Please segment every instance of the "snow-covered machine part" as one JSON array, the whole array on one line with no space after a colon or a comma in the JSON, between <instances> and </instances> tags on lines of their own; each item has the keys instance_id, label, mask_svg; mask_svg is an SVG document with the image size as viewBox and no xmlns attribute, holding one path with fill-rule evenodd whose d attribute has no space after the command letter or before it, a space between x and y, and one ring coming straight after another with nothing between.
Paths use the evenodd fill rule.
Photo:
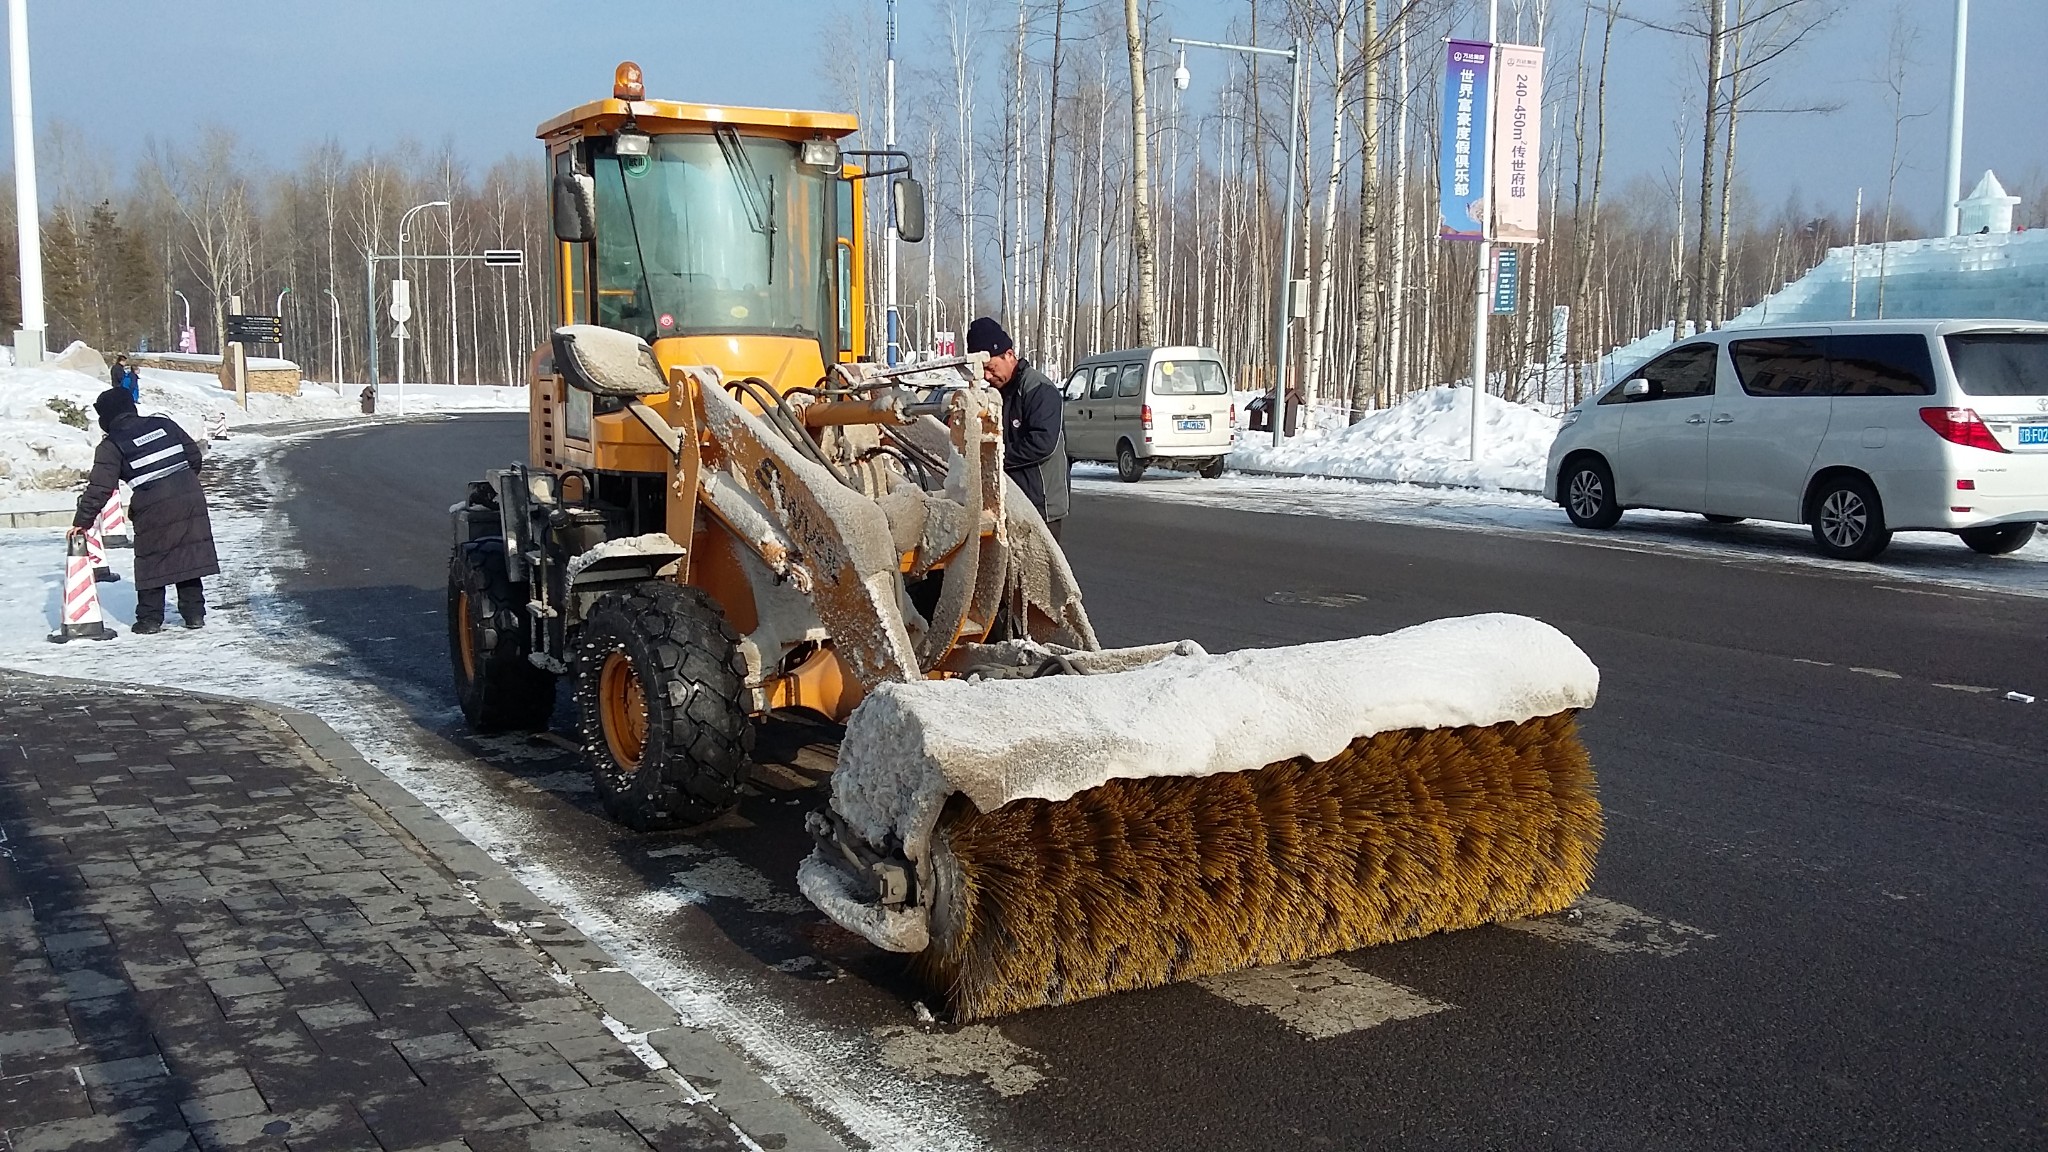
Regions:
<instances>
[{"instance_id":1,"label":"snow-covered machine part","mask_svg":"<svg viewBox=\"0 0 2048 1152\"><path fill-rule=\"evenodd\" d=\"M1262 961L1321 954L1330 942L1351 946L1451 927L1568 901L1584 889L1599 831L1598 808L1570 716L1596 700L1599 676L1590 659L1557 628L1522 616L1484 615L1432 622L1380 636L1221 655L1152 650L1147 664L1104 674L922 681L881 686L851 716L832 783L832 814L813 821L821 845L800 874L800 886L828 916L882 948L922 953L921 968L972 930L970 906L1006 881L1000 868L978 871L971 825L1025 811L1040 856L1062 850L1057 823L1086 824L1117 808L1113 840L1175 842L1198 872L1231 869L1203 850L1196 811L1213 802L1188 790L1239 773L1246 796L1262 787L1252 778L1289 766L1341 773L1422 773L1393 789L1400 802L1363 811L1322 804L1338 828L1315 832L1326 843L1351 837L1363 858L1400 850L1399 808L1425 798L1428 850L1378 880L1381 902L1460 903L1447 892L1465 882L1530 898L1492 901L1482 916L1296 931L1281 908L1243 907L1237 914L1277 925L1243 948L1168 963L1151 973L1172 980ZM1075 859L1047 864L1065 878L1064 900L1096 909L1086 932L1158 918L1170 935L1190 911L1134 893L1136 862ZM1055 981L1058 991L1006 987L993 997L960 997L961 965L954 963L940 988L962 1017L1162 981L1130 970ZM1289 834L1269 822L1282 817L1303 835L1322 818L1299 785L1288 785L1286 813L1266 809L1260 840ZM1130 803L1113 792L1133 786L1160 794L1149 803L1180 811L1165 827L1128 823ZM1303 869L1279 878L1279 887L1314 902L1344 880ZM1452 733L1462 744L1509 748L1411 753L1388 749L1430 733ZM1387 785L1360 777L1335 783L1336 792ZM992 942L966 949L970 971ZM1114 666L1113 653L1090 653L1092 663Z\"/></svg>"}]
</instances>

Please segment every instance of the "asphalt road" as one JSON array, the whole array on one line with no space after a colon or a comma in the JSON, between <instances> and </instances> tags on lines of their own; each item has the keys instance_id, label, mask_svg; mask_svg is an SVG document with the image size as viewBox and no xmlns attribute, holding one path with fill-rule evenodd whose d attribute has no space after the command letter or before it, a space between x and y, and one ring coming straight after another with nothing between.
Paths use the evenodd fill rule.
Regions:
<instances>
[{"instance_id":1,"label":"asphalt road","mask_svg":"<svg viewBox=\"0 0 2048 1152\"><path fill-rule=\"evenodd\" d=\"M1042 1078L1009 1095L967 1078L956 1093L990 1146L1003 1149L2043 1147L2048 1128L2048 705L2007 702L2004 690L2048 688L2048 600L1888 586L1882 576L1586 547L1555 539L1221 510L1081 493L1065 541L1105 644L1192 637L1214 651L1357 635L1475 611L1515 611L1549 620L1577 640L1603 670L1601 701L1583 717L1609 821L1593 891L1620 931L1480 929L1347 955L1339 970L1379 978L1440 1010L1312 1039L1278 1013L1186 985L1025 1014L1000 1022L1000 1034ZM282 579L313 630L341 648L333 672L387 684L420 724L478 759L548 831L521 849L625 894L668 876L639 839L605 825L586 792L550 784L574 773L573 758L465 740L450 721L442 608L451 504L468 481L524 452L523 418L473 416L302 440L280 457L298 569ZM779 1009L859 1031L904 1024L909 988L889 960L773 899L708 903L646 924L701 961L756 975ZM789 894L805 841L789 794L763 794L725 825L660 843L730 854Z\"/></svg>"}]
</instances>

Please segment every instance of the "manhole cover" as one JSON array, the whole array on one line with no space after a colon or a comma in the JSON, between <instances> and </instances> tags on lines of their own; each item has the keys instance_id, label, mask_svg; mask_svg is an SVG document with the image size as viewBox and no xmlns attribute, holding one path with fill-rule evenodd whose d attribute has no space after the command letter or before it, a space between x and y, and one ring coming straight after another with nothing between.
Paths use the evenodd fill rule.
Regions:
<instances>
[{"instance_id":1,"label":"manhole cover","mask_svg":"<svg viewBox=\"0 0 2048 1152\"><path fill-rule=\"evenodd\" d=\"M1329 608L1343 608L1367 602L1369 598L1361 594L1345 593L1321 593L1290 591L1280 591L1269 595L1264 599L1269 603L1279 605L1299 605Z\"/></svg>"}]
</instances>

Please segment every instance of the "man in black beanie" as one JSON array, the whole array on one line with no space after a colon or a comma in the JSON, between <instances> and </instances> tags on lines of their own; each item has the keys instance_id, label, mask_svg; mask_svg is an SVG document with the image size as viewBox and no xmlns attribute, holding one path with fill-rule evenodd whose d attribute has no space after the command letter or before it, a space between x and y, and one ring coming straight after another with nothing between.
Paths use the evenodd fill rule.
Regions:
<instances>
[{"instance_id":1,"label":"man in black beanie","mask_svg":"<svg viewBox=\"0 0 2048 1152\"><path fill-rule=\"evenodd\" d=\"M994 318L985 316L972 321L967 332L967 352L988 354L984 369L985 381L1001 392L1005 471L1038 510L1056 540L1069 507L1068 460L1064 438L1061 392L1055 383L1017 354L1011 338Z\"/></svg>"},{"instance_id":2,"label":"man in black beanie","mask_svg":"<svg viewBox=\"0 0 2048 1152\"><path fill-rule=\"evenodd\" d=\"M129 483L133 491L130 505L137 593L135 632L142 635L161 631L164 619L166 586L176 584L180 615L186 629L201 628L206 614L201 579L219 572L204 492L198 478L199 448L168 416L139 416L134 399L123 389L111 388L98 396L94 405L105 436L96 451L93 468L78 506L71 533L82 533L93 523L121 480Z\"/></svg>"}]
</instances>

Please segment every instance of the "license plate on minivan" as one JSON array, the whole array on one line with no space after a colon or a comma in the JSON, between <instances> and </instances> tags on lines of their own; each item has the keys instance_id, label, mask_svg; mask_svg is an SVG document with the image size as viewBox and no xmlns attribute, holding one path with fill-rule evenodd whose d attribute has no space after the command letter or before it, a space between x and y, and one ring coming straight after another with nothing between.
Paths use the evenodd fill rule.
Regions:
<instances>
[{"instance_id":1,"label":"license plate on minivan","mask_svg":"<svg viewBox=\"0 0 2048 1152\"><path fill-rule=\"evenodd\" d=\"M1209 431L1209 420L1207 416L1190 418L1177 418L1175 422L1176 431L1195 433Z\"/></svg>"},{"instance_id":2,"label":"license plate on minivan","mask_svg":"<svg viewBox=\"0 0 2048 1152\"><path fill-rule=\"evenodd\" d=\"M2038 425L2023 425L2018 428L2018 443L2023 446L2030 445L2041 445L2048 446L2048 425L2036 424Z\"/></svg>"}]
</instances>

